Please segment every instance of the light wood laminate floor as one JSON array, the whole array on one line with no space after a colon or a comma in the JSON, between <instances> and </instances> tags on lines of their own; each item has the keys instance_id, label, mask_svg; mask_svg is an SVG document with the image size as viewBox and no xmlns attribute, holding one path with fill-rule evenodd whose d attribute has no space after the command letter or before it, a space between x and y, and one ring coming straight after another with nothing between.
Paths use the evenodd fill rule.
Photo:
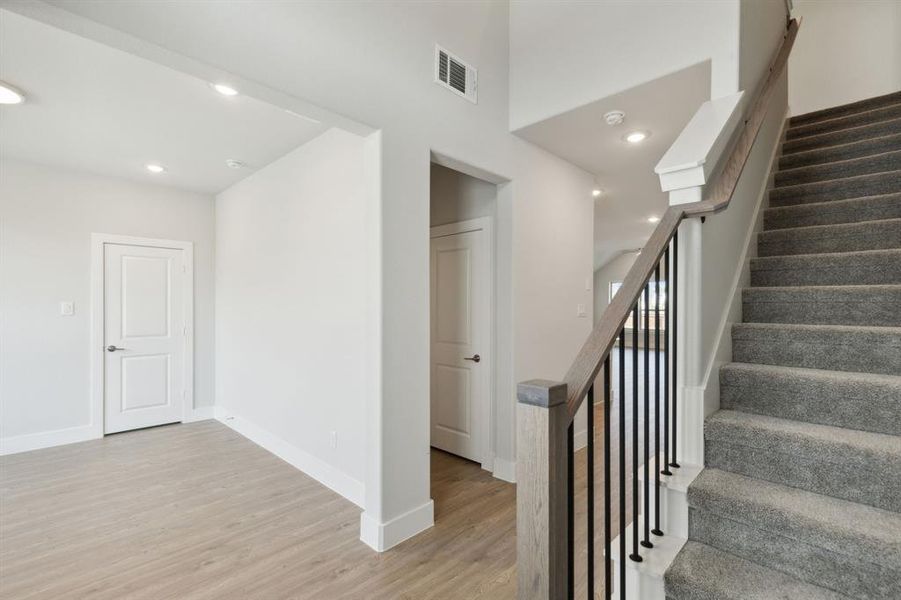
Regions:
<instances>
[{"instance_id":1,"label":"light wood laminate floor","mask_svg":"<svg viewBox=\"0 0 901 600\"><path fill-rule=\"evenodd\" d=\"M210 421L129 432L94 441L0 458L0 600L71 599L224 600L341 599L515 599L515 486L495 479L475 464L433 449L432 456L432 492L436 514L435 527L381 555L359 542L359 508L218 422ZM603 479L602 406L596 406L596 598L603 598ZM585 598L585 450L576 453L576 499L577 598ZM619 478L614 471L613 526L618 529L616 492ZM631 462L627 460L627 507L631 508ZM618 401L614 403L612 442L615 449ZM627 391L627 440L631 440L631 414Z\"/></svg>"}]
</instances>

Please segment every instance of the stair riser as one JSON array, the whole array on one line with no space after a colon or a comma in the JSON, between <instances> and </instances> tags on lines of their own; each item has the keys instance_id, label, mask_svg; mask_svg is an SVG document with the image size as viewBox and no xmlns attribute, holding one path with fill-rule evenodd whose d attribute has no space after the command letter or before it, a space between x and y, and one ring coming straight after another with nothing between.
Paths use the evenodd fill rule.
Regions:
<instances>
[{"instance_id":1,"label":"stair riser","mask_svg":"<svg viewBox=\"0 0 901 600\"><path fill-rule=\"evenodd\" d=\"M875 290L849 294L836 293L824 294L803 291L777 295L773 294L757 295L748 292L770 292L788 288L753 288L745 291L743 305L743 320L748 323L792 323L796 324L882 326L901 327L901 295L896 291L885 292Z\"/></svg>"},{"instance_id":2,"label":"stair riser","mask_svg":"<svg viewBox=\"0 0 901 600\"><path fill-rule=\"evenodd\" d=\"M829 133L786 141L783 145L782 151L784 155L851 143L901 133L901 119L894 120L877 123Z\"/></svg>"},{"instance_id":3,"label":"stair riser","mask_svg":"<svg viewBox=\"0 0 901 600\"><path fill-rule=\"evenodd\" d=\"M901 512L901 466L880 463L878 468L867 462L844 461L834 455L819 459L814 455L800 456L788 446L778 450L739 445L716 440L706 440L705 445L705 465L709 468L716 468L754 478L790 486L833 497L869 505L885 510Z\"/></svg>"},{"instance_id":4,"label":"stair riser","mask_svg":"<svg viewBox=\"0 0 901 600\"><path fill-rule=\"evenodd\" d=\"M819 227L815 228L765 231L758 234L758 256L763 257L794 255L865 251L874 250L901 249L901 220L886 220L848 225Z\"/></svg>"},{"instance_id":5,"label":"stair riser","mask_svg":"<svg viewBox=\"0 0 901 600\"><path fill-rule=\"evenodd\" d=\"M901 334L864 331L854 332L820 332L776 331L770 330L754 335L744 332L736 332L734 327L732 341L732 357L735 362L837 371L880 374L901 376Z\"/></svg>"},{"instance_id":6,"label":"stair riser","mask_svg":"<svg viewBox=\"0 0 901 600\"><path fill-rule=\"evenodd\" d=\"M826 181L796 186L790 186L773 189L769 195L769 207L791 206L879 195L901 193L901 171L894 171L843 179Z\"/></svg>"},{"instance_id":7,"label":"stair riser","mask_svg":"<svg viewBox=\"0 0 901 600\"><path fill-rule=\"evenodd\" d=\"M901 170L901 151L894 151L866 157L820 165L785 170L778 172L775 176L775 186L780 187L805 184L896 170Z\"/></svg>"},{"instance_id":8,"label":"stair riser","mask_svg":"<svg viewBox=\"0 0 901 600\"><path fill-rule=\"evenodd\" d=\"M795 126L804 125L816 122L833 119L845 116L873 110L879 108L901 103L901 91L892 93L847 104L791 117L790 122L790 126Z\"/></svg>"},{"instance_id":9,"label":"stair riser","mask_svg":"<svg viewBox=\"0 0 901 600\"><path fill-rule=\"evenodd\" d=\"M865 157L901 149L901 133L837 146L782 156L779 161L779 170L793 169Z\"/></svg>"},{"instance_id":10,"label":"stair riser","mask_svg":"<svg viewBox=\"0 0 901 600\"><path fill-rule=\"evenodd\" d=\"M690 512L690 539L706 544L761 565L787 573L801 580L845 594L853 598L866 599L895 599L901 596L901 570L892 569L787 537L780 532L763 530L758 527L692 508Z\"/></svg>"},{"instance_id":11,"label":"stair riser","mask_svg":"<svg viewBox=\"0 0 901 600\"><path fill-rule=\"evenodd\" d=\"M853 223L886 219L901 218L901 194L831 202L819 204L766 209L764 215L764 229L768 231L789 228L824 225Z\"/></svg>"},{"instance_id":12,"label":"stair riser","mask_svg":"<svg viewBox=\"0 0 901 600\"><path fill-rule=\"evenodd\" d=\"M825 133L829 133L855 127L893 119L901 118L901 104L887 106L878 108L873 110L803 125L793 126L786 131L786 139L791 140Z\"/></svg>"},{"instance_id":13,"label":"stair riser","mask_svg":"<svg viewBox=\"0 0 901 600\"><path fill-rule=\"evenodd\" d=\"M730 372L725 367L720 374L720 396L721 408L742 411L798 421L901 436L901 387L872 383L862 383L855 381L818 381L800 377L776 377L769 374Z\"/></svg>"},{"instance_id":14,"label":"stair riser","mask_svg":"<svg viewBox=\"0 0 901 600\"><path fill-rule=\"evenodd\" d=\"M751 259L751 285L767 287L776 286L870 285L889 284L901 284L901 251L890 251L883 253L875 253L863 255L823 254L812 257L777 257L769 259Z\"/></svg>"}]
</instances>

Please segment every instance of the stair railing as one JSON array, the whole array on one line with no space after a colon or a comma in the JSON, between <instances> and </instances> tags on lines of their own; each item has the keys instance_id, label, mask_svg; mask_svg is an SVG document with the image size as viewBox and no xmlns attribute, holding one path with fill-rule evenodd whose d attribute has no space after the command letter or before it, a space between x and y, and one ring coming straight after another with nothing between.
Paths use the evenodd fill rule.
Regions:
<instances>
[{"instance_id":1,"label":"stair railing","mask_svg":"<svg viewBox=\"0 0 901 600\"><path fill-rule=\"evenodd\" d=\"M668 208L602 316L587 339L562 382L532 380L518 385L517 442L517 523L518 597L522 600L559 600L575 597L575 558L574 419L584 399L588 398L587 423L586 557L587 565L585 583L588 598L595 598L594 382L603 366L601 401L603 405L603 492L604 588L610 597L615 583L621 598L626 599L626 557L635 562L643 561L642 548L649 551L655 546L651 535L662 536L660 509L660 475L671 475L677 467L678 398L677 388L679 225L685 220L717 213L728 207L765 117L768 103L785 66L800 24L794 18L788 24L782 43L717 180L700 201ZM612 355L616 357L618 373L617 407L618 535L618 575L612 572L612 425L613 402L611 386ZM626 408L625 404L628 360L631 385L631 469L627 471ZM663 454L663 465L655 465L654 478L650 478L650 406L653 397L653 455ZM631 478L631 536L627 535L627 478ZM651 310L654 315L655 358L649 357ZM643 524L638 517L640 496L645 507L655 506L652 525L650 509L644 510ZM631 318L632 348L627 358L627 321ZM643 449L639 443L639 423L643 408ZM639 402L640 362L643 373L643 398ZM639 490L639 462L643 458L643 480ZM644 333L644 350L639 349L639 331ZM652 484L655 501L650 503Z\"/></svg>"}]
</instances>

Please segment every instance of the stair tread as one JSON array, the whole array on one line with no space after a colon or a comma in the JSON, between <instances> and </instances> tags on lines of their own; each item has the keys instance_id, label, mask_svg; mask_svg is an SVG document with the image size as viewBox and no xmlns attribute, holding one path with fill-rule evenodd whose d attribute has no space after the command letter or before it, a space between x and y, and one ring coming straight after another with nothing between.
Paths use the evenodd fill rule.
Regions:
<instances>
[{"instance_id":1,"label":"stair tread","mask_svg":"<svg viewBox=\"0 0 901 600\"><path fill-rule=\"evenodd\" d=\"M837 146L855 141L868 140L901 132L901 117L864 124L835 131L830 131L804 137L786 140L782 148L784 156L790 155L814 149L823 149Z\"/></svg>"},{"instance_id":2,"label":"stair tread","mask_svg":"<svg viewBox=\"0 0 901 600\"><path fill-rule=\"evenodd\" d=\"M809 123L790 125L787 131L787 139L792 140L817 135L828 132L834 132L862 125L870 125L898 118L901 113L901 103L893 103L850 114L842 115Z\"/></svg>"},{"instance_id":3,"label":"stair tread","mask_svg":"<svg viewBox=\"0 0 901 600\"><path fill-rule=\"evenodd\" d=\"M848 223L842 223L822 225L814 225L794 227L760 232L763 237L794 237L800 234L810 234L820 232L827 234L847 230L854 230L874 226L896 226L901 225L901 218L892 218L888 219L881 219Z\"/></svg>"},{"instance_id":4,"label":"stair tread","mask_svg":"<svg viewBox=\"0 0 901 600\"><path fill-rule=\"evenodd\" d=\"M822 109L790 117L790 125L799 125L821 120L825 120L840 115L854 114L868 111L875 107L879 107L894 104L901 103L901 92L892 92L887 94Z\"/></svg>"},{"instance_id":5,"label":"stair tread","mask_svg":"<svg viewBox=\"0 0 901 600\"><path fill-rule=\"evenodd\" d=\"M767 208L764 210L765 231L806 226L796 224L791 221L816 220L825 220L829 222L811 223L809 225L822 225L863 222L888 218L901 218L901 192L861 197ZM772 222L781 220L787 226L772 227ZM871 217L877 215L876 219Z\"/></svg>"},{"instance_id":6,"label":"stair tread","mask_svg":"<svg viewBox=\"0 0 901 600\"><path fill-rule=\"evenodd\" d=\"M881 136L847 142L830 146L809 149L782 155L778 163L780 171L823 165L850 159L874 156L901 147L901 133L891 133Z\"/></svg>"},{"instance_id":7,"label":"stair tread","mask_svg":"<svg viewBox=\"0 0 901 600\"><path fill-rule=\"evenodd\" d=\"M816 253L752 257L750 260L753 269L755 264L763 266L763 265L783 263L795 263L802 264L812 260L854 258L858 258L865 259L869 257L890 256L901 256L901 248L887 248L885 249L861 250L836 252ZM791 228L794 229L803 229L801 228Z\"/></svg>"},{"instance_id":8,"label":"stair tread","mask_svg":"<svg viewBox=\"0 0 901 600\"><path fill-rule=\"evenodd\" d=\"M805 367L743 362L731 362L723 365L719 371L721 407L800 421L901 436L901 420L898 416L901 393L901 376L889 374L830 370Z\"/></svg>"},{"instance_id":9,"label":"stair tread","mask_svg":"<svg viewBox=\"0 0 901 600\"><path fill-rule=\"evenodd\" d=\"M773 188L769 195L771 206L782 206L858 198L866 196L893 194L901 191L901 170L893 170L857 175L808 183L803 183Z\"/></svg>"},{"instance_id":10,"label":"stair tread","mask_svg":"<svg viewBox=\"0 0 901 600\"><path fill-rule=\"evenodd\" d=\"M788 377L829 382L855 384L855 383L881 385L897 388L901 391L901 376L878 374L837 371L775 365L765 365L750 363L731 362L723 365L720 370L727 371L740 371L765 374L770 377Z\"/></svg>"},{"instance_id":11,"label":"stair tread","mask_svg":"<svg viewBox=\"0 0 901 600\"><path fill-rule=\"evenodd\" d=\"M785 331L797 333L843 334L863 334L879 336L901 336L901 327L885 326L866 326L846 325L810 324L763 323L735 323L732 327L732 333L733 339L743 339L747 336L762 335L770 334L774 331Z\"/></svg>"},{"instance_id":12,"label":"stair tread","mask_svg":"<svg viewBox=\"0 0 901 600\"><path fill-rule=\"evenodd\" d=\"M777 531L782 535L847 556L864 557L869 561L892 568L901 568L901 514L857 503L715 469L704 469L689 488L688 501L691 508L707 511L764 529Z\"/></svg>"},{"instance_id":13,"label":"stair tread","mask_svg":"<svg viewBox=\"0 0 901 600\"><path fill-rule=\"evenodd\" d=\"M683 547L673 564L666 573L666 597L675 600L847 600L846 596L802 581L784 573L746 560L698 542L688 541Z\"/></svg>"},{"instance_id":14,"label":"stair tread","mask_svg":"<svg viewBox=\"0 0 901 600\"><path fill-rule=\"evenodd\" d=\"M831 462L856 462L862 464L868 461L878 463L877 467L869 465L871 469L879 467L896 471L901 470L901 437L885 434L869 432L793 420L732 410L720 410L705 419L705 439L749 446L761 449L778 447L795 453L812 455Z\"/></svg>"},{"instance_id":15,"label":"stair tread","mask_svg":"<svg viewBox=\"0 0 901 600\"><path fill-rule=\"evenodd\" d=\"M874 154L791 168L780 169L775 176L775 184L778 188L843 179L853 176L898 170L901 163L901 150L893 149ZM810 181L802 181L795 184L790 183L792 179L806 178Z\"/></svg>"}]
</instances>

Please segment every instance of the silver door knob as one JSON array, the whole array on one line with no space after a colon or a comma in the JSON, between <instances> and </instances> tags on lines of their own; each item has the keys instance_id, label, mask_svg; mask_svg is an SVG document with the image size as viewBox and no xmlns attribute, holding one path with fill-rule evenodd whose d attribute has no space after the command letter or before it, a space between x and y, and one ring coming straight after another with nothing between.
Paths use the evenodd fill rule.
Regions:
<instances>
[{"instance_id":1,"label":"silver door knob","mask_svg":"<svg viewBox=\"0 0 901 600\"><path fill-rule=\"evenodd\" d=\"M476 354L471 357L464 357L464 360L471 361L478 363L480 362L481 358L479 354Z\"/></svg>"},{"instance_id":2,"label":"silver door knob","mask_svg":"<svg viewBox=\"0 0 901 600\"><path fill-rule=\"evenodd\" d=\"M105 349L109 352L113 352L125 350L125 348L121 348L114 345L110 345Z\"/></svg>"}]
</instances>

